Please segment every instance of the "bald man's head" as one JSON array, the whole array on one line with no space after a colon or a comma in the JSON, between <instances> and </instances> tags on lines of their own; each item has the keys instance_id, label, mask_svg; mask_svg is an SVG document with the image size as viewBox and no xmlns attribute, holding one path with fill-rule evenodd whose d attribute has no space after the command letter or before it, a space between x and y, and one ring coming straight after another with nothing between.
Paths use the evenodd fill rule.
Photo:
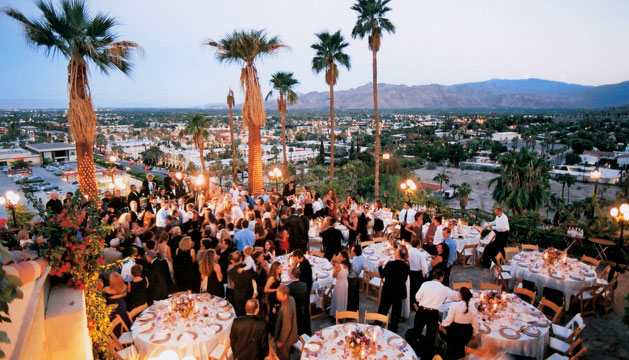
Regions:
<instances>
[{"instance_id":1,"label":"bald man's head","mask_svg":"<svg viewBox=\"0 0 629 360\"><path fill-rule=\"evenodd\" d=\"M247 315L257 315L259 312L259 303L257 299L248 299L246 303L245 308Z\"/></svg>"}]
</instances>

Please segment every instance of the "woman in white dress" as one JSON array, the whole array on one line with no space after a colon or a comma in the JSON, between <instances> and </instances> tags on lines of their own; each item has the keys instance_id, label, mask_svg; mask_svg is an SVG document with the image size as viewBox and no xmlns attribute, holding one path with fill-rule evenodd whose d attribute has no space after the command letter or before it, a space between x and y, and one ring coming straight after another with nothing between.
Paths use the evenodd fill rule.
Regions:
<instances>
[{"instance_id":1,"label":"woman in white dress","mask_svg":"<svg viewBox=\"0 0 629 360\"><path fill-rule=\"evenodd\" d=\"M330 316L336 317L336 312L346 311L347 307L348 287L348 282L347 278L350 267L349 257L346 251L342 251L332 258L332 262L334 265L333 276L336 280L332 293L330 311Z\"/></svg>"}]
</instances>

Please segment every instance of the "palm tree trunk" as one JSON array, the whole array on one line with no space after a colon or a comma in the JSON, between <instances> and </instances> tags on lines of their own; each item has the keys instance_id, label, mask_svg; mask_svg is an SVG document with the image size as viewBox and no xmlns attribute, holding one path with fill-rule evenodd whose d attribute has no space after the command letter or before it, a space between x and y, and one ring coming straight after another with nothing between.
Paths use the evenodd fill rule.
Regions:
<instances>
[{"instance_id":1,"label":"palm tree trunk","mask_svg":"<svg viewBox=\"0 0 629 360\"><path fill-rule=\"evenodd\" d=\"M283 166L284 176L288 176L287 159L287 150L286 127L286 120L285 116L286 112L286 101L283 92L280 92L280 102L281 124L281 132L283 151Z\"/></svg>"},{"instance_id":2,"label":"palm tree trunk","mask_svg":"<svg viewBox=\"0 0 629 360\"><path fill-rule=\"evenodd\" d=\"M230 134L232 154L232 176L233 182L237 181L237 172L238 166L237 159L236 146L234 136L233 110L231 103L228 107L229 111L229 120Z\"/></svg>"},{"instance_id":3,"label":"palm tree trunk","mask_svg":"<svg viewBox=\"0 0 629 360\"><path fill-rule=\"evenodd\" d=\"M209 181L208 173L206 167L204 156L204 147L203 138L199 136L198 135L197 142L200 154L200 159L201 163L202 171L204 178L208 180Z\"/></svg>"},{"instance_id":4,"label":"palm tree trunk","mask_svg":"<svg viewBox=\"0 0 629 360\"><path fill-rule=\"evenodd\" d=\"M379 182L380 160L380 130L378 108L378 96L377 73L377 50L373 48L372 52L373 80L373 90L374 112L375 136L375 175L374 196L375 200L379 198Z\"/></svg>"},{"instance_id":5,"label":"palm tree trunk","mask_svg":"<svg viewBox=\"0 0 629 360\"><path fill-rule=\"evenodd\" d=\"M77 153L77 165L79 180L79 187L83 195L87 196L89 200L98 200L98 187L95 174L95 166L92 145L88 143L76 141L75 145Z\"/></svg>"},{"instance_id":6,"label":"palm tree trunk","mask_svg":"<svg viewBox=\"0 0 629 360\"><path fill-rule=\"evenodd\" d=\"M260 126L255 124L249 123L249 148L248 161L249 159L248 168L248 183L249 193L254 197L260 194L264 186L261 143Z\"/></svg>"},{"instance_id":7,"label":"palm tree trunk","mask_svg":"<svg viewBox=\"0 0 629 360\"><path fill-rule=\"evenodd\" d=\"M565 184L566 183L562 184L562 201L564 198L564 194Z\"/></svg>"},{"instance_id":8,"label":"palm tree trunk","mask_svg":"<svg viewBox=\"0 0 629 360\"><path fill-rule=\"evenodd\" d=\"M334 178L334 154L335 132L335 126L334 103L334 85L330 83L330 91L329 89L330 96L330 131L331 129L330 136L330 182L333 182Z\"/></svg>"}]
</instances>

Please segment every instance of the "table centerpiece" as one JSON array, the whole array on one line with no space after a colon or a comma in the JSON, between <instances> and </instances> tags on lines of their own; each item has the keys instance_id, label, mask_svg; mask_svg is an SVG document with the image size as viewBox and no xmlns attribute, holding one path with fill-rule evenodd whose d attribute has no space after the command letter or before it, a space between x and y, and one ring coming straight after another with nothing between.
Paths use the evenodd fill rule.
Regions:
<instances>
[{"instance_id":1,"label":"table centerpiece","mask_svg":"<svg viewBox=\"0 0 629 360\"><path fill-rule=\"evenodd\" d=\"M346 352L349 351L351 356L356 359L366 359L369 354L375 353L375 349L376 341L368 336L362 329L357 329L349 331L345 339L345 348Z\"/></svg>"}]
</instances>

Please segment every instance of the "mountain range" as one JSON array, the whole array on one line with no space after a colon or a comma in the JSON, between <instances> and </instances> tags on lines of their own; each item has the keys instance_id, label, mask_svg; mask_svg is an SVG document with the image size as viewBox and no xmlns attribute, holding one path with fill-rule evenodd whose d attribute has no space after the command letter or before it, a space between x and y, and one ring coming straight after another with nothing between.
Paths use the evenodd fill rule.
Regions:
<instances>
[{"instance_id":1,"label":"mountain range","mask_svg":"<svg viewBox=\"0 0 629 360\"><path fill-rule=\"evenodd\" d=\"M431 84L413 86L378 83L378 101L380 109L423 108L533 108L537 109L550 108L602 108L629 105L629 81L608 85L590 86L531 78L518 80L493 79L488 81L450 85ZM367 109L373 107L372 84L368 83L357 88L335 91L335 107L341 109ZM320 109L329 107L329 92L311 92L299 94L299 101L288 108L297 109ZM266 109L272 110L276 109L276 101L270 101L265 104Z\"/></svg>"}]
</instances>

